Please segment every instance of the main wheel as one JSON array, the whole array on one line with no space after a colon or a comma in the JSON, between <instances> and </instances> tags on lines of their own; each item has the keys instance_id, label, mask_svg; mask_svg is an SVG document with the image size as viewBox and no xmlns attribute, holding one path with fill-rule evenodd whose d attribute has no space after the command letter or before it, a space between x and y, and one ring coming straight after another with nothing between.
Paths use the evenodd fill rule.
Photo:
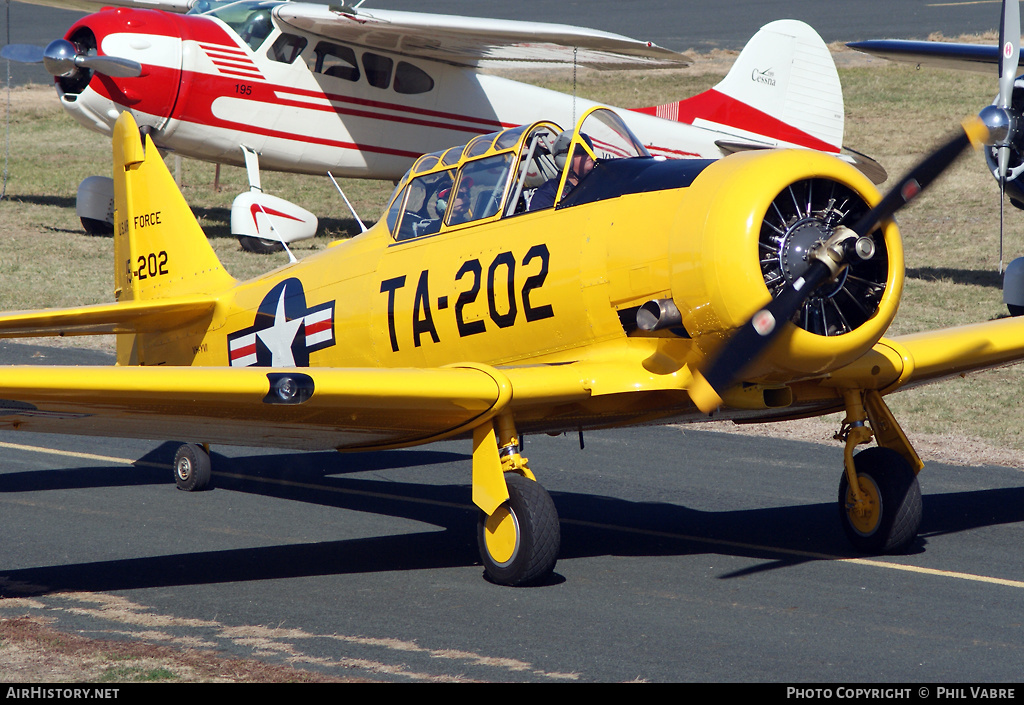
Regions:
<instances>
[{"instance_id":1,"label":"main wheel","mask_svg":"<svg viewBox=\"0 0 1024 705\"><path fill-rule=\"evenodd\" d=\"M174 460L174 472L176 484L179 489L186 491L201 491L208 488L212 475L211 460L209 455L203 447L195 444L182 444L177 451Z\"/></svg>"},{"instance_id":2,"label":"main wheel","mask_svg":"<svg viewBox=\"0 0 1024 705\"><path fill-rule=\"evenodd\" d=\"M922 517L922 500L917 477L903 456L889 448L873 447L858 453L854 460L860 491L868 501L867 511L859 514L853 510L853 498L845 471L840 481L838 497L841 521L848 538L859 552L871 554L901 552L916 538Z\"/></svg>"},{"instance_id":3,"label":"main wheel","mask_svg":"<svg viewBox=\"0 0 1024 705\"><path fill-rule=\"evenodd\" d=\"M489 516L481 512L478 524L478 542L481 556L487 577L498 585L520 586L536 583L545 578L552 572L560 550L560 530L557 511L549 494L540 484L515 473L506 473L505 478L510 498Z\"/></svg>"},{"instance_id":4,"label":"main wheel","mask_svg":"<svg viewBox=\"0 0 1024 705\"><path fill-rule=\"evenodd\" d=\"M97 236L105 236L112 235L114 231L113 224L109 223L105 221L81 216L80 220L83 227L87 234Z\"/></svg>"},{"instance_id":5,"label":"main wheel","mask_svg":"<svg viewBox=\"0 0 1024 705\"><path fill-rule=\"evenodd\" d=\"M242 248L247 251L259 254L270 254L281 251L285 248L280 241L249 236L243 236L239 235L238 239Z\"/></svg>"}]
</instances>

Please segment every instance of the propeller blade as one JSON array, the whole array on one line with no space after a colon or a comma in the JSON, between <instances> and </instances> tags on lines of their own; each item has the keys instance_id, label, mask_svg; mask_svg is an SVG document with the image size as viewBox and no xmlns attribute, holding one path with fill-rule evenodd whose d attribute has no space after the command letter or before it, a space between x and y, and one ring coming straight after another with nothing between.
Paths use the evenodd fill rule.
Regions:
<instances>
[{"instance_id":1,"label":"propeller blade","mask_svg":"<svg viewBox=\"0 0 1024 705\"><path fill-rule=\"evenodd\" d=\"M688 391L695 404L706 413L710 413L722 403L722 394L738 380L749 363L761 355L817 288L834 276L833 269L823 259L827 254L812 258L804 274L785 286L769 304L757 312L726 342L706 370L695 370ZM844 240L850 245L839 248L843 258L838 263L837 273L853 257L870 258L870 253L861 253L856 243L870 232L881 222L891 217L929 185L957 158L968 144L982 145L988 139L988 130L978 117L964 122L963 130L923 160L896 184L880 201L851 228L857 237Z\"/></svg>"},{"instance_id":2,"label":"propeller blade","mask_svg":"<svg viewBox=\"0 0 1024 705\"><path fill-rule=\"evenodd\" d=\"M1019 61L1021 29L1020 25L1019 2L1015 0L1003 0L1003 13L1001 18L999 39L1001 55L1001 62L999 68L999 107L1008 108L1012 102L1012 92Z\"/></svg>"},{"instance_id":3,"label":"propeller blade","mask_svg":"<svg viewBox=\"0 0 1024 705\"><path fill-rule=\"evenodd\" d=\"M55 76L68 76L78 68L91 69L99 73L114 77L136 77L141 75L142 67L138 62L120 57L79 54L75 46L69 41L62 39L58 39L51 42L43 52L43 62L48 72Z\"/></svg>"},{"instance_id":4,"label":"propeller blade","mask_svg":"<svg viewBox=\"0 0 1024 705\"><path fill-rule=\"evenodd\" d=\"M0 51L0 57L20 63L39 63L43 61L43 48L38 46L23 44L7 44Z\"/></svg>"},{"instance_id":5,"label":"propeller blade","mask_svg":"<svg viewBox=\"0 0 1024 705\"><path fill-rule=\"evenodd\" d=\"M999 85L998 106L1006 111L1011 107L1013 90L1020 54L1020 38L1021 34L1019 0L1004 0L1000 28L1000 44L1001 62L999 68ZM1001 145L998 149L998 178L1004 182L1007 174L1010 155L1009 145Z\"/></svg>"},{"instance_id":6,"label":"propeller blade","mask_svg":"<svg viewBox=\"0 0 1024 705\"><path fill-rule=\"evenodd\" d=\"M106 56L78 56L75 60L75 66L89 68L99 73L114 77L137 77L141 75L142 69L141 64L132 60L118 57Z\"/></svg>"}]
</instances>

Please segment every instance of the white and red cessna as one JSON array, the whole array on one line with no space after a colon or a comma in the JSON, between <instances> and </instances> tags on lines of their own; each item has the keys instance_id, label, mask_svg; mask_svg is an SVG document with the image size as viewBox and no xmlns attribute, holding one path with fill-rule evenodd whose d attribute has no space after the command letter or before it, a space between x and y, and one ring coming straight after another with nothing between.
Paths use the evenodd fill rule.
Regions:
<instances>
[{"instance_id":1,"label":"white and red cessna","mask_svg":"<svg viewBox=\"0 0 1024 705\"><path fill-rule=\"evenodd\" d=\"M601 68L676 67L688 65L687 56L623 36L557 24L497 20L278 1L140 0L85 16L37 56L54 75L62 106L84 126L110 135L118 115L127 109L161 149L198 159L247 167L251 190L235 199L231 228L247 249L267 250L316 233L314 214L260 190L259 169L379 179L399 179L417 156L475 136L544 117L570 124L593 104L582 99L485 73L481 69L522 61ZM815 31L799 21L783 20L766 25L751 39L726 78L714 88L689 99L626 113L631 127L657 156L717 158L736 150L793 145L840 154L844 129L844 109L840 81L828 50ZM89 177L79 188L78 215L92 232L111 221L112 186L109 177ZM22 45L8 45L1 55L26 61L33 51ZM885 174L871 161L852 156L879 182Z\"/></svg>"}]
</instances>

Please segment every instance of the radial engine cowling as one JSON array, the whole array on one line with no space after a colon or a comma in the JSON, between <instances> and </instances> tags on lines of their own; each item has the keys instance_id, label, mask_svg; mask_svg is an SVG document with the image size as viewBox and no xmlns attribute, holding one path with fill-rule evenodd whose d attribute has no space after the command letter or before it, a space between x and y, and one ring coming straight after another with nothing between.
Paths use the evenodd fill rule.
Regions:
<instances>
[{"instance_id":1,"label":"radial engine cowling","mask_svg":"<svg viewBox=\"0 0 1024 705\"><path fill-rule=\"evenodd\" d=\"M860 172L837 158L804 149L738 153L711 164L692 184L678 214L670 248L671 287L686 329L704 355L713 360L717 348L788 283L798 279L807 266L807 250L831 236L838 225L851 226L881 199L876 189ZM898 228L891 221L872 232L876 252L870 260L853 263L809 298L768 350L742 376L747 380L771 382L822 374L852 361L872 347L888 328L897 310L904 274L903 251Z\"/></svg>"}]
</instances>

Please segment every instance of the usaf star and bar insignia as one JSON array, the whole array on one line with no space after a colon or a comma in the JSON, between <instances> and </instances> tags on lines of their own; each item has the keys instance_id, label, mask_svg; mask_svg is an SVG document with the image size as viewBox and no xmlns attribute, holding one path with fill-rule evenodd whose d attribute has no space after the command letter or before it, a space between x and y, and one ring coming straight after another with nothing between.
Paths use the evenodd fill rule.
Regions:
<instances>
[{"instance_id":1,"label":"usaf star and bar insignia","mask_svg":"<svg viewBox=\"0 0 1024 705\"><path fill-rule=\"evenodd\" d=\"M310 353L335 345L334 319L335 301L307 307L302 282L294 277L281 282L269 291L259 306L253 325L228 335L229 362L231 366L294 367L308 367Z\"/></svg>"}]
</instances>

